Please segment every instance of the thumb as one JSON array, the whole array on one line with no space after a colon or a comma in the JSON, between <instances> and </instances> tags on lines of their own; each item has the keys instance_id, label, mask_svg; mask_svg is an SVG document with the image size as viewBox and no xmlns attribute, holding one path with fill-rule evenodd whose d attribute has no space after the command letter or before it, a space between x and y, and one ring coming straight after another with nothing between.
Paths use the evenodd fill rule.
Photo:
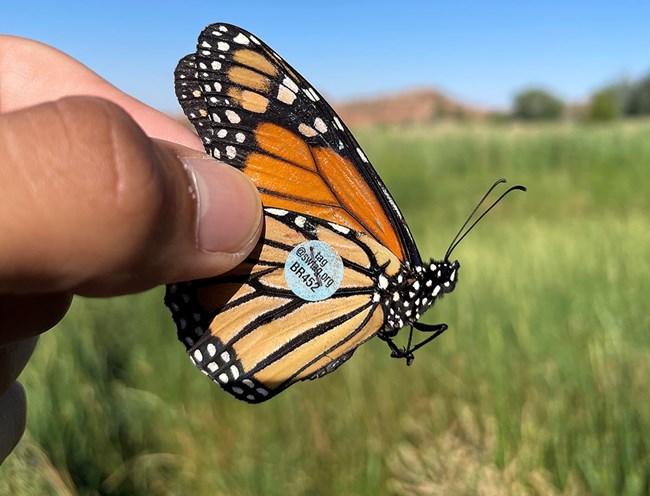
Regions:
<instances>
[{"instance_id":1,"label":"thumb","mask_svg":"<svg viewBox=\"0 0 650 496\"><path fill-rule=\"evenodd\" d=\"M262 217L260 198L255 187L242 173L199 152L166 142L150 140L128 115L116 105L100 99L85 97L71 97L0 116L0 293L42 293L67 292L93 296L107 296L141 291L163 283L214 276L227 271L241 262L255 245L261 231Z\"/></svg>"}]
</instances>

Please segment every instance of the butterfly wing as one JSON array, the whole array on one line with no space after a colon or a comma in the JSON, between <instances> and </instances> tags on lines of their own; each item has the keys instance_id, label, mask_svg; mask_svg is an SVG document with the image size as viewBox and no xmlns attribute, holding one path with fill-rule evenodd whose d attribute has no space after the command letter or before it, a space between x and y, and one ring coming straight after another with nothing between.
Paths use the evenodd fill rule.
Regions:
<instances>
[{"instance_id":1,"label":"butterfly wing","mask_svg":"<svg viewBox=\"0 0 650 496\"><path fill-rule=\"evenodd\" d=\"M382 266L389 273L397 273L401 265L399 260L371 237L314 217L276 209L267 209L264 239L243 264L227 274L216 278L170 285L165 299L176 321L179 334L196 366L226 390L238 398L253 403L265 401L297 381L320 377L334 370L350 357L358 346L375 335L384 323L384 312L376 292L377 267ZM318 301L307 301L297 297L289 287L284 275L284 265L291 250L297 245L308 240L320 240L332 247L342 258L344 269L341 287L329 298Z\"/></svg>"},{"instance_id":2,"label":"butterfly wing","mask_svg":"<svg viewBox=\"0 0 650 496\"><path fill-rule=\"evenodd\" d=\"M267 45L243 29L228 24L212 24L200 34L196 53L181 60L176 71L176 92L185 112L192 121L210 154L244 171L258 186L265 206L300 212L331 221L372 236L407 265L421 265L421 259L409 229L398 207L355 139L330 106L306 80Z\"/></svg>"},{"instance_id":3,"label":"butterfly wing","mask_svg":"<svg viewBox=\"0 0 650 496\"><path fill-rule=\"evenodd\" d=\"M205 29L199 39L197 52L181 59L175 72L176 93L184 110L211 155L245 172L259 187L265 207L265 232L246 262L222 277L170 285L165 298L178 327L178 335L198 368L239 399L254 403L266 400L297 381L324 376L345 362L359 345L375 335L386 324L378 290L380 278L395 277L404 265L420 265L420 255L397 206L348 129L309 83L260 40L249 33L232 25L216 24ZM328 299L313 302L300 299L289 287L284 276L284 264L294 246L308 239L326 242L341 256L345 270L341 287Z\"/></svg>"}]
</instances>

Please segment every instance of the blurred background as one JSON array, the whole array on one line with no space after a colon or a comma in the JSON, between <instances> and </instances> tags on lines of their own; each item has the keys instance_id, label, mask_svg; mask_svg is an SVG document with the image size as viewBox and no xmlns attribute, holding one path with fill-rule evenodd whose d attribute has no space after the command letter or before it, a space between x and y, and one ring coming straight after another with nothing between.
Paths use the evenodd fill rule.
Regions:
<instances>
[{"instance_id":1,"label":"blurred background","mask_svg":"<svg viewBox=\"0 0 650 496\"><path fill-rule=\"evenodd\" d=\"M181 119L173 92L173 70L179 58L192 51L201 28L217 20L240 25L268 43L326 95L348 123L403 210L424 257L440 257L482 192L499 176L527 186L530 192L510 196L455 251L462 265L458 289L425 317L425 322L446 322L451 329L420 353L411 368L389 358L385 344L373 339L337 372L315 382L298 384L267 404L252 406L236 401L196 371L184 351L162 299L163 288L138 296L105 300L77 299L65 320L43 338L22 378L30 404L27 433L15 453L0 468L0 495L226 494L231 495L650 495L650 321L644 300L650 292L650 118L649 3L634 1L547 2L537 5L515 1L401 2L384 7L375 2L112 2L106 3L44 2L0 2L0 32L37 39L63 50L143 102Z\"/></svg>"}]
</instances>

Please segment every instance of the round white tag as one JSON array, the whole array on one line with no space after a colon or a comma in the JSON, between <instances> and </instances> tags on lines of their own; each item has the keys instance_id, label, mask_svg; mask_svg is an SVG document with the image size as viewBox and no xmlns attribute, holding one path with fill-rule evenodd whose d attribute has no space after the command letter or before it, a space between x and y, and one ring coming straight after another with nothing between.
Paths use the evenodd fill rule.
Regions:
<instances>
[{"instance_id":1,"label":"round white tag","mask_svg":"<svg viewBox=\"0 0 650 496\"><path fill-rule=\"evenodd\" d=\"M301 243L292 250L285 263L284 270L285 278L290 289L300 298L310 301L319 301L329 298L339 288L343 278L344 267L340 255L329 245L321 241L314 240Z\"/></svg>"}]
</instances>

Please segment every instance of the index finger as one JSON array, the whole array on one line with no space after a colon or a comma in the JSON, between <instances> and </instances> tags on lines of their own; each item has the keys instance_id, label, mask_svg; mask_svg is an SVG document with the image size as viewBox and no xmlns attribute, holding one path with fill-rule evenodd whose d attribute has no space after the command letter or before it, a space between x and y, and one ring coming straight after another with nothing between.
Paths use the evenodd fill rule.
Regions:
<instances>
[{"instance_id":1,"label":"index finger","mask_svg":"<svg viewBox=\"0 0 650 496\"><path fill-rule=\"evenodd\" d=\"M0 35L0 113L8 112L69 96L81 95L96 96L111 101L124 109L135 120L148 136L177 143L204 152L200 139L192 132L165 114L148 106L123 92L79 62L59 50L39 42L23 38L5 35Z\"/></svg>"}]
</instances>

